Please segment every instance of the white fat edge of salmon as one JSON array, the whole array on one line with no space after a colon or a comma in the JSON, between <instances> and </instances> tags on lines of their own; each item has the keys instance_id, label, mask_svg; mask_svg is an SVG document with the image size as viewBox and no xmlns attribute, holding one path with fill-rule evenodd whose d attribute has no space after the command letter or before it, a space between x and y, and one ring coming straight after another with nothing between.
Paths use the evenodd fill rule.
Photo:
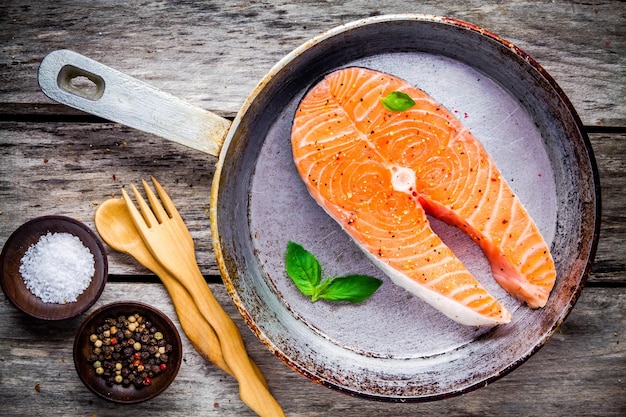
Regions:
<instances>
[{"instance_id":1,"label":"white fat edge of salmon","mask_svg":"<svg viewBox=\"0 0 626 417\"><path fill-rule=\"evenodd\" d=\"M510 313L503 307L501 319L499 320L482 315L456 301L449 298L418 283L406 275L384 262L369 251L350 233L346 231L346 233L356 245L372 262L376 266L391 279L394 284L403 288L421 299L433 307L452 320L462 325L482 327L509 323L511 319ZM341 214L337 217L323 204L318 205L345 230L351 219L351 213L338 210Z\"/></svg>"},{"instance_id":2,"label":"white fat edge of salmon","mask_svg":"<svg viewBox=\"0 0 626 417\"><path fill-rule=\"evenodd\" d=\"M376 266L391 279L394 284L403 288L421 299L433 307L452 320L463 325L480 327L487 326L491 327L496 325L509 323L511 319L510 313L505 309L502 313L501 319L499 320L482 315L467 307L453 300L448 298L437 292L429 289L382 261L368 250L357 240L348 231L347 234L356 245L372 262ZM346 225L350 222L351 215L347 212L342 213L341 218L337 218L322 204L319 205L330 217L335 219L344 230Z\"/></svg>"},{"instance_id":3,"label":"white fat edge of salmon","mask_svg":"<svg viewBox=\"0 0 626 417\"><path fill-rule=\"evenodd\" d=\"M504 311L500 320L482 315L471 309L455 301L450 299L435 291L429 289L382 261L368 251L361 245L355 241L357 245L377 267L381 269L395 284L415 295L433 307L452 320L462 325L482 327L510 323L511 317L508 311Z\"/></svg>"},{"instance_id":4,"label":"white fat edge of salmon","mask_svg":"<svg viewBox=\"0 0 626 417\"><path fill-rule=\"evenodd\" d=\"M420 298L446 316L459 324L471 326L493 326L510 322L511 317L506 309L499 320L482 315L456 301L449 298L418 283L381 260L369 251L357 240L350 233L346 231L352 240L363 253L397 285L401 287ZM387 166L392 174L393 187L397 190L414 196L415 184L415 174L412 169L396 165ZM335 219L344 230L352 217L352 213L338 209L338 216L330 211L325 204L319 203L325 199L318 196L316 188L309 188L309 192L319 205L331 218ZM420 203L416 199L416 204Z\"/></svg>"}]
</instances>

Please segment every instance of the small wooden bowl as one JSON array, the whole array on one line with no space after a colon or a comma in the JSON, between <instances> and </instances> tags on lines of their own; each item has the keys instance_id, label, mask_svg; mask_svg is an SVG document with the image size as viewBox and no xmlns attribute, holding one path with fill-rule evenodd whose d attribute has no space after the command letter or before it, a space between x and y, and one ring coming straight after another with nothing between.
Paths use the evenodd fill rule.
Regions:
<instances>
[{"instance_id":1,"label":"small wooden bowl","mask_svg":"<svg viewBox=\"0 0 626 417\"><path fill-rule=\"evenodd\" d=\"M76 335L73 350L74 364L79 377L88 389L98 396L111 402L129 404L141 402L154 398L165 390L174 380L179 370L182 359L182 343L178 332L175 326L167 316L154 307L138 302L125 301L112 303L102 307L90 314L88 318L82 323ZM101 325L109 318L116 318L122 315L128 316L137 313L150 321L163 335L168 344L172 344L172 351L168 354L167 369L153 378L150 385L137 388L132 384L126 387L120 384L107 385L106 381L98 375L88 358L92 351L92 343L89 339L91 334L96 333L96 328Z\"/></svg>"},{"instance_id":2,"label":"small wooden bowl","mask_svg":"<svg viewBox=\"0 0 626 417\"><path fill-rule=\"evenodd\" d=\"M103 245L94 232L84 224L70 217L54 215L35 218L25 223L15 230L6 242L0 255L0 285L7 298L16 308L33 317L45 320L61 320L70 318L81 314L91 307L101 295L107 280L108 272L107 256ZM38 242L39 238L48 233L69 233L79 238L84 246L88 248L94 257L95 271L90 284L77 298L76 302L69 302L64 304L44 302L28 289L19 271L22 258L30 246Z\"/></svg>"}]
</instances>

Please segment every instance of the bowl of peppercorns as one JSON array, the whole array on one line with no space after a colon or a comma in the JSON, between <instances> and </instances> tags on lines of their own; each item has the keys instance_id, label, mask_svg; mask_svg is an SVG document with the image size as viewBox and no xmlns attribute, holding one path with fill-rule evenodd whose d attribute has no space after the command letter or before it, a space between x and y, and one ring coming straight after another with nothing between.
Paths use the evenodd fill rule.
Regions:
<instances>
[{"instance_id":1,"label":"bowl of peppercorns","mask_svg":"<svg viewBox=\"0 0 626 417\"><path fill-rule=\"evenodd\" d=\"M136 403L152 399L163 392L174 380L179 370L182 359L182 345L179 333L170 319L158 309L140 302L116 302L104 306L91 313L80 326L75 338L73 352L75 367L80 378L87 388L101 398L117 403Z\"/></svg>"}]
</instances>

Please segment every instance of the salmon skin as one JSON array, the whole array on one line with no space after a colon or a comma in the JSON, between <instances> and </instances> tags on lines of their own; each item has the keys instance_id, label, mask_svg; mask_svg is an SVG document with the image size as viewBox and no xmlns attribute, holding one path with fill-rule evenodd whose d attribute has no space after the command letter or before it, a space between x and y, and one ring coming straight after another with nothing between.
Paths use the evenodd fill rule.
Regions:
<instances>
[{"instance_id":1,"label":"salmon skin","mask_svg":"<svg viewBox=\"0 0 626 417\"><path fill-rule=\"evenodd\" d=\"M351 67L330 73L307 93L297 108L291 134L294 162L310 193L329 215L336 220L373 262L397 284L418 296L455 321L465 325L489 326L510 322L511 316L507 309L486 290L430 227L427 213L464 231L481 247L489 261L494 278L508 292L533 308L544 307L556 279L554 263L548 247L537 227L481 144L457 118L423 91L394 76L363 68ZM405 92L417 103L407 110L398 112L386 110L380 99L395 91Z\"/></svg>"}]
</instances>

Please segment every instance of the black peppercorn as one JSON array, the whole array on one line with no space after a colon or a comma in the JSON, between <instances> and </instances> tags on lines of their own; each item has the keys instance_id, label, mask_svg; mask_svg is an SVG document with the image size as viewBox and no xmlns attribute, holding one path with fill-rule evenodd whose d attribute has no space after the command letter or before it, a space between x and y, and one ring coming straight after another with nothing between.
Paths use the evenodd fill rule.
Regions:
<instances>
[{"instance_id":1,"label":"black peppercorn","mask_svg":"<svg viewBox=\"0 0 626 417\"><path fill-rule=\"evenodd\" d=\"M127 316L120 316L116 319L107 318L102 325L97 327L95 333L91 335L90 341L93 345L91 352L88 357L88 362L98 366L97 372L105 381L106 385L121 385L125 387L132 385L138 388L151 384L151 378L159 375L167 367L163 364L169 359L167 353L172 352L172 346L165 341L161 332L149 321L138 314Z\"/></svg>"}]
</instances>

